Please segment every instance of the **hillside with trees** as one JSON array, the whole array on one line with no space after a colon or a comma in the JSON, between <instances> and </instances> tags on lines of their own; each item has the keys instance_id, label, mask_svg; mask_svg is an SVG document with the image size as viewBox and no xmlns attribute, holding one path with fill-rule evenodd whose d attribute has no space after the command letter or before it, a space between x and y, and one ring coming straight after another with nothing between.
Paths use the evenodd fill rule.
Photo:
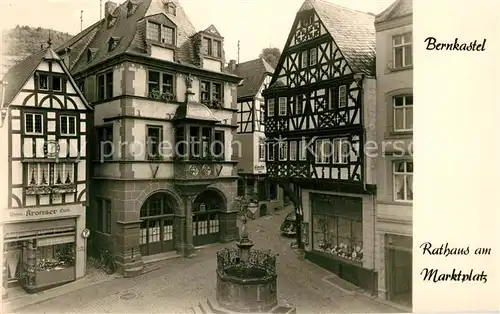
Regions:
<instances>
[{"instance_id":1,"label":"hillside with trees","mask_svg":"<svg viewBox=\"0 0 500 314\"><path fill-rule=\"evenodd\" d=\"M3 31L2 55L26 56L41 50L41 45L47 43L50 34L53 47L57 47L72 37L73 35L66 33L39 27L21 26L18 25L11 29Z\"/></svg>"}]
</instances>

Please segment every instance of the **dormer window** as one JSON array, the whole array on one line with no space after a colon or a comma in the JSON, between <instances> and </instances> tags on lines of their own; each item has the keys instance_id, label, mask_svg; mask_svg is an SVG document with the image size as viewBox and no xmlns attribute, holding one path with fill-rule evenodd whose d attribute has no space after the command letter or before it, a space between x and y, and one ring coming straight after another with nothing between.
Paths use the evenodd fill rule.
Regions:
<instances>
[{"instance_id":1,"label":"dormer window","mask_svg":"<svg viewBox=\"0 0 500 314\"><path fill-rule=\"evenodd\" d=\"M153 22L148 22L147 31L147 39L151 41L157 42L170 45L175 45L175 28L163 25Z\"/></svg>"},{"instance_id":2,"label":"dormer window","mask_svg":"<svg viewBox=\"0 0 500 314\"><path fill-rule=\"evenodd\" d=\"M167 9L167 13L170 14L174 15L175 17L176 13L176 5L172 2L168 2L166 5Z\"/></svg>"},{"instance_id":3,"label":"dormer window","mask_svg":"<svg viewBox=\"0 0 500 314\"><path fill-rule=\"evenodd\" d=\"M202 39L203 53L204 55L211 56L217 58L221 58L222 52L222 44L220 40L213 39L205 37Z\"/></svg>"},{"instance_id":4,"label":"dormer window","mask_svg":"<svg viewBox=\"0 0 500 314\"><path fill-rule=\"evenodd\" d=\"M133 3L134 2L130 1L127 4L127 17L129 17L135 13L138 7L138 5Z\"/></svg>"},{"instance_id":5,"label":"dormer window","mask_svg":"<svg viewBox=\"0 0 500 314\"><path fill-rule=\"evenodd\" d=\"M108 50L109 52L114 50L118 45L120 41L120 38L116 37L111 37L108 42Z\"/></svg>"},{"instance_id":6,"label":"dormer window","mask_svg":"<svg viewBox=\"0 0 500 314\"><path fill-rule=\"evenodd\" d=\"M117 18L110 13L109 15L108 13L107 20L107 26L108 28L113 27L116 23Z\"/></svg>"},{"instance_id":7,"label":"dormer window","mask_svg":"<svg viewBox=\"0 0 500 314\"><path fill-rule=\"evenodd\" d=\"M87 62L91 62L96 56L98 51L98 49L94 48L89 48L87 51Z\"/></svg>"}]
</instances>

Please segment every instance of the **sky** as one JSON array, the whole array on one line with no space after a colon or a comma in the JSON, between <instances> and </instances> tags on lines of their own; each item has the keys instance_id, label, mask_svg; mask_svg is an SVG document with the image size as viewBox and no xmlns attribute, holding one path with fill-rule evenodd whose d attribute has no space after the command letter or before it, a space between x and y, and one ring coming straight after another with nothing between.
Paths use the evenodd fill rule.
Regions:
<instances>
[{"instance_id":1,"label":"sky","mask_svg":"<svg viewBox=\"0 0 500 314\"><path fill-rule=\"evenodd\" d=\"M282 50L297 12L304 0L179 0L194 26L198 30L203 30L213 23L224 38L224 48L226 55L226 60L233 59L238 60L238 39L240 43L240 62L251 60L258 57L263 48L276 47ZM100 0L0 0L0 29L16 27L16 24L48 28L76 35L80 30L81 25L80 16L83 9L83 29L100 19ZM395 0L326 0L333 3L356 10L378 14L390 5ZM122 3L126 0L116 0L117 3ZM106 0L102 0L103 8Z\"/></svg>"}]
</instances>

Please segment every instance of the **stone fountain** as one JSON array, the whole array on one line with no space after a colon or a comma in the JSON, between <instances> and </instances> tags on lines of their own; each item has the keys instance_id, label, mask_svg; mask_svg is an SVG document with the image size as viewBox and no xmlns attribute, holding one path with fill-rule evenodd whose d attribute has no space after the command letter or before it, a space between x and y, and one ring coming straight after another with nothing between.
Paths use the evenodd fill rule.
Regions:
<instances>
[{"instance_id":1,"label":"stone fountain","mask_svg":"<svg viewBox=\"0 0 500 314\"><path fill-rule=\"evenodd\" d=\"M278 305L277 290L276 257L271 251L264 251L252 249L254 243L249 237L246 224L248 219L243 215L239 241L236 244L237 248L227 248L223 249L217 253L217 282L215 294L208 297L206 302L200 302L199 306L192 309L196 313L215 313L296 313L295 307Z\"/></svg>"}]
</instances>

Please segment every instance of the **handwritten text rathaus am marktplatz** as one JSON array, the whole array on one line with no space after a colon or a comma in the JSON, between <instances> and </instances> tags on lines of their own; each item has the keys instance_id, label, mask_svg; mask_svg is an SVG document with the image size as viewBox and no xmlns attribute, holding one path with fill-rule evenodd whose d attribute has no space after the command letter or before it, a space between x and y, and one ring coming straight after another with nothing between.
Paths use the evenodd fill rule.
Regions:
<instances>
[{"instance_id":1,"label":"handwritten text rathaus am marktplatz","mask_svg":"<svg viewBox=\"0 0 500 314\"><path fill-rule=\"evenodd\" d=\"M480 271L480 272L473 269L472 268L466 271L460 269L454 268L450 271L442 271L437 268L423 268L420 274L423 278L423 281L435 282L434 283L447 281L466 282L478 282L487 283L487 275L484 270ZM425 242L420 246L423 255L436 255L445 257L455 255L467 255L471 252L469 246L462 248L450 247L448 243L443 244L439 247L435 247L429 242ZM475 255L491 255L491 248L477 248L473 251Z\"/></svg>"}]
</instances>

